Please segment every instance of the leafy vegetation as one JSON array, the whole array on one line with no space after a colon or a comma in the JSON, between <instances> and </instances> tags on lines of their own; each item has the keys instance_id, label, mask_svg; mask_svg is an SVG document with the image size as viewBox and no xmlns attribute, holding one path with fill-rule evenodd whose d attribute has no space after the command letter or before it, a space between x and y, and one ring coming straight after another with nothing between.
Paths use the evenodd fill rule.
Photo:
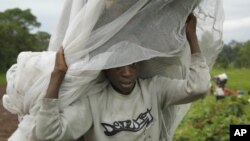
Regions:
<instances>
[{"instance_id":1,"label":"leafy vegetation","mask_svg":"<svg viewBox=\"0 0 250 141\"><path fill-rule=\"evenodd\" d=\"M16 8L14 9L10 9L3 12L0 12L0 51L1 49L0 56L0 72L5 72L10 66L16 62L17 55L22 51L39 51L44 50L47 48L50 36L49 34L45 32L39 31L35 33L32 33L40 27L40 23L38 22L37 21L35 16L31 13L29 9L27 10L23 10Z\"/></svg>"},{"instance_id":2,"label":"leafy vegetation","mask_svg":"<svg viewBox=\"0 0 250 141\"><path fill-rule=\"evenodd\" d=\"M229 44L224 46L217 59L215 66L217 68L225 68L223 69L230 68L250 68L250 56L249 58L250 50L250 41L248 41L244 43L238 43L235 41L231 41L233 42Z\"/></svg>"},{"instance_id":3,"label":"leafy vegetation","mask_svg":"<svg viewBox=\"0 0 250 141\"><path fill-rule=\"evenodd\" d=\"M174 141L229 141L229 128L231 124L249 124L250 120L249 107L248 96L244 96L240 98L233 96L229 96L222 100L216 101L213 95L209 95L204 99L196 102L192 105L190 110L177 130L175 136Z\"/></svg>"},{"instance_id":4,"label":"leafy vegetation","mask_svg":"<svg viewBox=\"0 0 250 141\"><path fill-rule=\"evenodd\" d=\"M249 72L250 74L250 69L216 69L211 72L211 76L225 72L229 77L229 79L227 87L231 89L240 90L244 90L245 94L241 97L237 97L232 95L227 97L222 100L217 101L213 95L209 94L204 99L194 102L191 107L189 112L187 114L178 128L174 137L174 141L229 141L229 126L232 124L250 124L250 107L249 109L250 103L247 101L250 97L247 93L248 90L250 90L250 83L249 81L250 77Z\"/></svg>"}]
</instances>

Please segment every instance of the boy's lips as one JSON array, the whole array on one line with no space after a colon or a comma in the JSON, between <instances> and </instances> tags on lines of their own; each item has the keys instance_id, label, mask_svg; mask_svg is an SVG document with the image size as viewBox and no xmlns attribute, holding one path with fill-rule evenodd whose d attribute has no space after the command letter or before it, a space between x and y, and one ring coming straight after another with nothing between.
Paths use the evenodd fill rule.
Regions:
<instances>
[{"instance_id":1,"label":"boy's lips","mask_svg":"<svg viewBox=\"0 0 250 141\"><path fill-rule=\"evenodd\" d=\"M134 82L132 81L122 81L124 82L120 82L120 85L125 88L130 88L134 86Z\"/></svg>"}]
</instances>

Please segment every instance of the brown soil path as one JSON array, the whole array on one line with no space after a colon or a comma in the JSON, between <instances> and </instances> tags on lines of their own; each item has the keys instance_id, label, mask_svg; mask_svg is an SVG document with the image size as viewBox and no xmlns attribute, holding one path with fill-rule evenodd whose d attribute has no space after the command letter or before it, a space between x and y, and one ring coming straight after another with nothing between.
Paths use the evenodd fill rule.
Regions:
<instances>
[{"instance_id":1,"label":"brown soil path","mask_svg":"<svg viewBox=\"0 0 250 141\"><path fill-rule=\"evenodd\" d=\"M5 95L6 86L0 86L0 141L7 141L7 139L14 131L17 127L18 122L17 117L17 115L14 115L7 111L7 110L3 108L2 101L2 97L4 93Z\"/></svg>"}]
</instances>

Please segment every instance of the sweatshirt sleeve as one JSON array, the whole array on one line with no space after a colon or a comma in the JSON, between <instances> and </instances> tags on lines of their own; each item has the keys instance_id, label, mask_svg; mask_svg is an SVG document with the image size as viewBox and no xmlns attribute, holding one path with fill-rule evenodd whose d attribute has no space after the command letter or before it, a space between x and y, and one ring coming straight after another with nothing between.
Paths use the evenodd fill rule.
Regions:
<instances>
[{"instance_id":1,"label":"sweatshirt sleeve","mask_svg":"<svg viewBox=\"0 0 250 141\"><path fill-rule=\"evenodd\" d=\"M36 117L36 134L38 139L41 140L65 141L76 140L88 131L92 125L92 117L90 111L89 102L87 98L83 100L79 100L75 102L66 108L62 111L59 111L59 106L60 100L58 99L51 99L45 98L42 100L42 104L40 109Z\"/></svg>"},{"instance_id":2,"label":"sweatshirt sleeve","mask_svg":"<svg viewBox=\"0 0 250 141\"><path fill-rule=\"evenodd\" d=\"M205 61L205 58L199 53L195 53L197 54L192 54L191 59L191 64L189 68L189 72L187 78L184 80L165 78L167 77L161 77L157 76L152 79L154 88L157 92L158 96L158 98L162 106L170 105L175 104L182 104L191 102L197 99L202 97L206 94L209 89L210 83L210 78L209 69Z\"/></svg>"}]
</instances>

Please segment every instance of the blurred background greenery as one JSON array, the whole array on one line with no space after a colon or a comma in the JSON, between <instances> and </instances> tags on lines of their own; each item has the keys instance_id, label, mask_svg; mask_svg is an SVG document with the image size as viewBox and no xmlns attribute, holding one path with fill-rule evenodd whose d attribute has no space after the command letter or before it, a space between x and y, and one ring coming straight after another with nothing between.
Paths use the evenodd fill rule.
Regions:
<instances>
[{"instance_id":1,"label":"blurred background greenery","mask_svg":"<svg viewBox=\"0 0 250 141\"><path fill-rule=\"evenodd\" d=\"M10 66L15 63L16 63L16 59L18 54L23 51L39 51L46 50L47 47L49 42L50 36L48 33L41 31L38 30L41 24L37 21L37 18L33 15L29 9L25 10L22 10L18 8L13 8L15 9L9 9L3 12L0 12L0 67L0 73L5 73Z\"/></svg>"},{"instance_id":2,"label":"blurred background greenery","mask_svg":"<svg viewBox=\"0 0 250 141\"><path fill-rule=\"evenodd\" d=\"M174 137L174 141L229 141L229 126L232 124L250 124L250 104L248 100L250 96L247 91L250 90L250 69L237 69L230 68L226 69L215 69L210 72L212 76L223 73L225 72L228 76L227 87L233 90L241 90L245 93L240 97L232 95L227 96L222 100L216 101L216 98L210 93L203 99L200 100L193 103L189 111L178 128Z\"/></svg>"}]
</instances>

